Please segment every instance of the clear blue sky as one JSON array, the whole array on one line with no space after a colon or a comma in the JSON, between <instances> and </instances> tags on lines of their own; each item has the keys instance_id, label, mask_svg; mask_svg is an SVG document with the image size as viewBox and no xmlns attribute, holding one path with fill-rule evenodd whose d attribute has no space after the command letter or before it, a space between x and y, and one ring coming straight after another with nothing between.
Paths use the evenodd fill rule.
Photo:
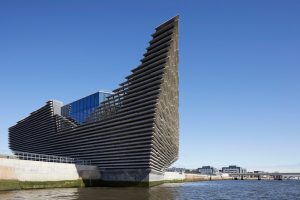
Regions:
<instances>
[{"instance_id":1,"label":"clear blue sky","mask_svg":"<svg viewBox=\"0 0 300 200\"><path fill-rule=\"evenodd\" d=\"M300 1L294 0L241 0L163 1L132 1L56 0L29 1L0 0L0 89L1 93L0 112L0 149L5 152L8 148L8 128L42 105L49 99L57 99L67 103L101 89L114 89L123 81L125 76L130 74L130 70L138 65L155 27L175 15L180 14L180 158L174 165L193 168L209 164L218 167L231 164L236 164L249 168L258 167L291 166L300 168L300 39Z\"/></svg>"}]
</instances>

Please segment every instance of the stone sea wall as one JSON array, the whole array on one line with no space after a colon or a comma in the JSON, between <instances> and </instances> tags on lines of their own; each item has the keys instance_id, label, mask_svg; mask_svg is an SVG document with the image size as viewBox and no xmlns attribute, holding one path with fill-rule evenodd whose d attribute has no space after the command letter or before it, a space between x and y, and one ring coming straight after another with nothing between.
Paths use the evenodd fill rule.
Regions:
<instances>
[{"instance_id":1,"label":"stone sea wall","mask_svg":"<svg viewBox=\"0 0 300 200\"><path fill-rule=\"evenodd\" d=\"M178 181L176 182L184 181L185 179L185 173L173 172L165 172L164 176L164 180L167 181L171 182L172 181Z\"/></svg>"},{"instance_id":2,"label":"stone sea wall","mask_svg":"<svg viewBox=\"0 0 300 200\"><path fill-rule=\"evenodd\" d=\"M227 175L205 175L188 173L170 172L165 172L164 178L165 182L185 182L202 181L219 180L232 180L232 177L230 177Z\"/></svg>"},{"instance_id":3,"label":"stone sea wall","mask_svg":"<svg viewBox=\"0 0 300 200\"><path fill-rule=\"evenodd\" d=\"M184 180L185 182L202 181L208 181L212 180L210 181L217 180L232 180L232 177L230 177L227 175L208 175L192 174L185 174L185 180Z\"/></svg>"},{"instance_id":4,"label":"stone sea wall","mask_svg":"<svg viewBox=\"0 0 300 200\"><path fill-rule=\"evenodd\" d=\"M33 188L46 188L69 187L118 186L142 186L148 187L166 183L188 182L193 181L224 180L229 179L229 177L213 176L194 174L188 174L176 172L168 172L162 173L146 172L142 171L138 174L133 174L128 171L117 171L113 174L98 170L96 166L80 165L61 163L47 162L0 158L0 190L32 189ZM123 175L124 181L115 181L120 179L119 175Z\"/></svg>"},{"instance_id":5,"label":"stone sea wall","mask_svg":"<svg viewBox=\"0 0 300 200\"><path fill-rule=\"evenodd\" d=\"M62 181L67 180L90 179L99 179L100 177L99 173L96 166L79 165L63 163L46 162L34 161L11 159L0 158L0 180L7 180L30 181Z\"/></svg>"},{"instance_id":6,"label":"stone sea wall","mask_svg":"<svg viewBox=\"0 0 300 200\"><path fill-rule=\"evenodd\" d=\"M84 187L92 184L96 180L100 179L100 175L98 170L96 166L79 165L63 163L45 162L37 161L33 161L13 159L0 158L0 190L36 189L44 188L75 187Z\"/></svg>"}]
</instances>

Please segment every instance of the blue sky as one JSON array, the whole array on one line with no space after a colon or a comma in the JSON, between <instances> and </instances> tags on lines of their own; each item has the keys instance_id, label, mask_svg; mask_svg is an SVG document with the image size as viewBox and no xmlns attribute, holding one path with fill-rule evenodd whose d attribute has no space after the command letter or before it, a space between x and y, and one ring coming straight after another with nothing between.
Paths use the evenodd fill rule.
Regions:
<instances>
[{"instance_id":1,"label":"blue sky","mask_svg":"<svg viewBox=\"0 0 300 200\"><path fill-rule=\"evenodd\" d=\"M0 5L0 87L1 94L0 113L0 148L2 152L8 150L7 129L36 109L42 106L49 99L57 99L67 103L102 89L110 90L116 88L139 62L147 46L155 27L175 15L180 14L180 154L175 166L194 168L209 164L218 167L231 164L236 164L252 169L264 168L272 170L279 166L285 166L286 171L292 168L300 171L300 161L299 157L300 147L300 55L300 0L250 0L240 1L226 0L178 1L126 1L60 0L25 1L1 0Z\"/></svg>"}]
</instances>

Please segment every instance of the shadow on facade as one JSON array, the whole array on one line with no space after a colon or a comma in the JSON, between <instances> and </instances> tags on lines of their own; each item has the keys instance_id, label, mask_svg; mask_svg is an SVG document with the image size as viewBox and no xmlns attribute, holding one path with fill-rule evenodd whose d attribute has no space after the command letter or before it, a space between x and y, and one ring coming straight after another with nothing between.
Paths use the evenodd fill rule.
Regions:
<instances>
[{"instance_id":1,"label":"shadow on facade","mask_svg":"<svg viewBox=\"0 0 300 200\"><path fill-rule=\"evenodd\" d=\"M160 184L162 183L159 181L150 181L149 175L151 171L149 170L137 169L131 170L127 169L121 170L98 170L96 166L88 166L76 165L76 169L79 176L82 180L83 184L82 186L87 187L129 187L133 186L138 187L149 187Z\"/></svg>"}]
</instances>

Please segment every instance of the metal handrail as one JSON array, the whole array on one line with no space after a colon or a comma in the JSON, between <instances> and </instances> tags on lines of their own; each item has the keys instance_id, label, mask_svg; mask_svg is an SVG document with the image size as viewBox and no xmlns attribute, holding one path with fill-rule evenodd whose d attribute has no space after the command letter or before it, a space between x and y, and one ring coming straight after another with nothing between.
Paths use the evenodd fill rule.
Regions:
<instances>
[{"instance_id":1,"label":"metal handrail","mask_svg":"<svg viewBox=\"0 0 300 200\"><path fill-rule=\"evenodd\" d=\"M91 160L85 160L68 157L66 157L51 155L40 154L32 153L27 152L13 151L13 155L1 154L0 153L0 158L3 157L9 159L30 160L33 161L52 162L59 163L66 163L82 165L91 165Z\"/></svg>"}]
</instances>

